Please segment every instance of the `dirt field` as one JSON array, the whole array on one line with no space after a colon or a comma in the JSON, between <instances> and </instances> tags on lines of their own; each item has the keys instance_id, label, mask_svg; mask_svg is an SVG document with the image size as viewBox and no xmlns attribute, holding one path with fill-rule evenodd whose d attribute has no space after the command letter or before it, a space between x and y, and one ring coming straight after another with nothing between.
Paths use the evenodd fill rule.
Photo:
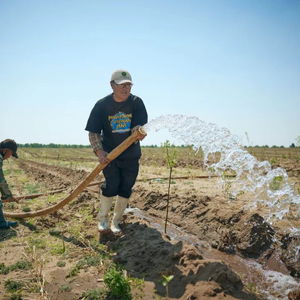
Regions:
<instances>
[{"instance_id":1,"label":"dirt field","mask_svg":"<svg viewBox=\"0 0 300 300\"><path fill-rule=\"evenodd\" d=\"M0 230L0 299L203 299L300 299L300 293L297 289L300 275L300 236L288 233L291 227L300 228L299 212L292 206L289 214L282 220L276 220L271 224L266 221L267 209L261 206L254 211L245 209L245 204L251 203L251 195L244 194L232 200L225 184L215 177L207 178L208 173L203 167L201 153L195 154L190 148L178 148L176 165L170 187L168 223L166 233L164 232L168 190L168 172L164 151L159 148L144 148L139 177L123 225L123 234L118 236L108 235L100 236L97 230L98 196L99 185L91 186L69 205L49 216L21 220L16 230ZM5 203L5 211L10 212L32 211L52 205L66 196L96 166L97 162L90 149L43 149L24 148L19 151L20 159L6 161L5 166L6 178L16 196L47 192L51 190L64 189L61 193L23 200L19 204ZM296 192L300 193L300 149L262 148L250 148L249 152L262 160L268 159L274 167L281 166L287 170L290 182ZM102 182L101 173L94 181Z\"/></svg>"}]
</instances>

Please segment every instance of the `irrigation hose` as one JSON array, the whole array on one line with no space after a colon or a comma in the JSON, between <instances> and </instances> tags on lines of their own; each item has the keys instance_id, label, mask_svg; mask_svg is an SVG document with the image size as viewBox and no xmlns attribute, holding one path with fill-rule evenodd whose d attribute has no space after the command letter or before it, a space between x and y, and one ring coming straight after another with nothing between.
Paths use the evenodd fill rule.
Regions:
<instances>
[{"instance_id":1,"label":"irrigation hose","mask_svg":"<svg viewBox=\"0 0 300 300\"><path fill-rule=\"evenodd\" d=\"M14 199L18 200L29 199L29 200L43 196L51 195L64 192L68 190L70 188L63 188L61 189L51 190L47 192L43 193L38 193L26 195L23 195L14 197ZM94 185L99 185L103 182L100 181L95 182L91 183L86 187L96 186ZM15 202L13 201L1 200L3 201L1 202Z\"/></svg>"},{"instance_id":2,"label":"irrigation hose","mask_svg":"<svg viewBox=\"0 0 300 300\"><path fill-rule=\"evenodd\" d=\"M61 189L51 190L47 192L43 193L38 193L26 195L22 195L14 197L17 200L28 200L26 199L32 200L32 199L44 196L51 195L64 192L68 190L70 188L63 188ZM172 176L172 180L176 180L189 179L191 180L196 179L202 179L219 178L219 176L215 175L201 175L199 176L193 175L191 176ZM164 181L169 179L169 177L150 177L152 178L147 178L137 179L136 182L157 181ZM91 187L92 186L99 185L103 183L103 181L97 181L91 183L87 185L87 188ZM235 177L235 175L229 175L231 176L226 176L229 177ZM9 202L11 201L2 200L2 202ZM84 189L86 191L89 189Z\"/></svg>"},{"instance_id":3,"label":"irrigation hose","mask_svg":"<svg viewBox=\"0 0 300 300\"><path fill-rule=\"evenodd\" d=\"M104 163L99 163L94 169L68 196L59 202L47 208L31 212L21 213L16 213L4 212L5 217L20 218L18 219L25 218L36 217L53 213L67 204L80 194L92 181L97 175L101 171L110 163L108 162ZM116 158L130 146L138 140L146 136L146 132L144 131L143 127L140 127L136 130L126 139L118 146L111 151L107 156L108 160L111 161Z\"/></svg>"}]
</instances>

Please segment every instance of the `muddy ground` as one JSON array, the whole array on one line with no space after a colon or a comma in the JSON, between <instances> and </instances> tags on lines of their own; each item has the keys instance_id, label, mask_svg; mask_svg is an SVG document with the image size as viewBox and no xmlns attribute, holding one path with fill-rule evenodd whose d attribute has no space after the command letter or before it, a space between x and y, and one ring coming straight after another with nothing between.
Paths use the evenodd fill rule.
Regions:
<instances>
[{"instance_id":1,"label":"muddy ground","mask_svg":"<svg viewBox=\"0 0 300 300\"><path fill-rule=\"evenodd\" d=\"M1 299L11 299L3 284L9 279L17 278L30 281L34 276L41 279L39 291L24 291L23 299L84 299L83 292L96 287L103 288L103 268L91 267L80 271L75 278L68 277L71 268L81 259L82 255L92 250L89 241L96 237L112 254L112 260L122 265L130 276L146 280L143 290L134 293L134 299L231 299L283 299L300 299L300 295L296 292L298 278L300 277L300 258L299 254L300 236L292 236L287 229L291 225L300 227L299 220L291 215L285 220L271 224L266 221L264 208L248 212L244 207L245 203L252 200L246 195L231 201L227 199L217 178L197 178L191 175L184 179L176 179L181 173L175 174L172 181L170 197L168 197L168 181L158 168L142 165L139 177L129 206L141 209L137 214L129 210L122 225L123 234L118 236L111 235L99 236L96 228L98 207L97 191L99 187L91 187L66 207L54 214L31 221L22 221L17 230L0 231L0 263L11 266L28 254L28 239L41 233L44 239L56 238L69 248L68 256L64 257L65 265L58 268L58 263L62 258L58 256L45 255L39 275L33 275L31 270L19 270L0 275L0 291ZM78 170L19 159L18 165L32 181L39 182L51 190L64 188L68 191L81 182L88 173L83 170ZM257 262L262 270L275 271L287 276L294 282L282 289L271 288L274 282L266 282L263 272L254 271L250 266ZM167 289L162 283L162 275L173 275L174 279L169 283ZM75 236L71 228L80 226L82 241ZM168 223L166 233L164 231L167 201L169 199ZM6 209L12 211L21 210L22 203ZM80 212L85 211L91 218L83 219ZM49 249L45 246L42 250L46 253ZM103 180L101 175L96 180Z\"/></svg>"}]
</instances>

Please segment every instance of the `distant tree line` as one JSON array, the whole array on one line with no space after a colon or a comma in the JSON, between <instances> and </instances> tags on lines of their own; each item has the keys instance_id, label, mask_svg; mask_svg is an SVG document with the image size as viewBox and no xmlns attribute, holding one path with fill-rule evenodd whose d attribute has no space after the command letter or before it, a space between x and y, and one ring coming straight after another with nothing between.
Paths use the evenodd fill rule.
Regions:
<instances>
[{"instance_id":1,"label":"distant tree line","mask_svg":"<svg viewBox=\"0 0 300 300\"><path fill-rule=\"evenodd\" d=\"M59 144L51 143L47 144L35 143L27 143L23 144L18 144L18 147L23 148L91 148L91 146L90 145L72 144ZM245 146L245 148L286 148L283 146L278 146L274 145L270 147L271 146L266 145L258 146L260 145L257 145L253 146ZM171 147L182 148L191 148L194 146L192 145L175 145L171 144ZM162 145L158 145L154 144L155 145L146 145L140 146L143 148L158 148L163 147ZM293 148L298 147L293 142L289 147L289 148Z\"/></svg>"},{"instance_id":2,"label":"distant tree line","mask_svg":"<svg viewBox=\"0 0 300 300\"><path fill-rule=\"evenodd\" d=\"M259 146L260 145L250 146L245 146L245 148L293 148L298 147L293 143L288 147L286 147L282 145L280 146L274 145L270 147L269 145L265 145Z\"/></svg>"},{"instance_id":3,"label":"distant tree line","mask_svg":"<svg viewBox=\"0 0 300 300\"><path fill-rule=\"evenodd\" d=\"M181 148L190 148L194 146L192 145L178 145L170 144L170 147ZM145 148L157 148L164 147L163 145L159 145L153 144L155 145L143 145L140 147Z\"/></svg>"},{"instance_id":4,"label":"distant tree line","mask_svg":"<svg viewBox=\"0 0 300 300\"><path fill-rule=\"evenodd\" d=\"M18 147L23 148L91 148L91 146L90 145L72 144L59 144L51 143L47 144L37 143L29 143L19 144L18 142ZM162 147L162 145L158 145L154 144L155 145L144 145L140 147L147 148L157 148ZM172 145L174 144L170 145L173 147L184 148L189 148L194 146L192 145Z\"/></svg>"},{"instance_id":5,"label":"distant tree line","mask_svg":"<svg viewBox=\"0 0 300 300\"><path fill-rule=\"evenodd\" d=\"M47 144L35 143L27 143L23 144L18 144L18 147L25 148L88 148L92 147L90 145L72 144L59 144L51 143Z\"/></svg>"}]
</instances>

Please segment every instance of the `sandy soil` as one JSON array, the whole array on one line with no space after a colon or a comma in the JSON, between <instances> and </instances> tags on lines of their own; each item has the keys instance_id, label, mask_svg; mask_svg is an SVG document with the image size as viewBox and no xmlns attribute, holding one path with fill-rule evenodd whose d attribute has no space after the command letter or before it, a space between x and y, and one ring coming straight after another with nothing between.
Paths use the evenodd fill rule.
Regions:
<instances>
[{"instance_id":1,"label":"sandy soil","mask_svg":"<svg viewBox=\"0 0 300 300\"><path fill-rule=\"evenodd\" d=\"M129 206L140 209L128 211L122 225L123 235L101 234L98 240L112 251L114 261L122 264L130 276L145 279L145 284L142 299L154 299L158 296L162 298L177 299L264 299L268 296L274 299L300 299L300 292L296 292L297 281L300 276L300 258L299 253L300 237L290 235L286 230L291 223L300 227L299 221L291 215L289 219L271 225L263 218L266 211L262 208L255 211L246 211L243 206L250 199L245 195L233 201L228 201L217 178L194 178L192 173L187 179L172 179L167 230L164 234L164 225L168 196L168 181L160 178L165 176L159 169L145 166L142 170ZM92 187L69 206L52 215L41 218L33 226L24 220L16 230L0 231L0 263L11 264L21 259L26 251L25 239L42 230L49 229L45 239L56 236L73 248L64 267L57 267L58 258L52 257L43 261L43 268L45 299L80 299L82 292L91 288L102 287L103 270L92 268L80 272L75 279L66 277L71 267L84 253L89 251L88 246L81 241L76 240L68 229L69 224L75 220L81 221L79 210L85 207L93 218L90 222L85 222L83 235L86 240L99 235L96 228L96 219L98 208L97 191L99 187ZM51 166L30 161L19 161L20 167L35 181L41 182L50 189L69 188L76 185L86 176L87 172ZM33 277L29 270L11 272L7 275L0 274L0 291L1 299L6 299L3 281L20 276L24 279ZM268 281L264 274L266 270L287 276L291 282L282 288L275 287L276 281ZM174 279L168 284L168 292L162 283L162 275L173 275ZM28 299L41 299L41 294L31 293ZM65 222L64 228L57 229L57 220ZM61 289L66 284L70 287L70 291ZM252 266L258 264L261 270ZM143 180L154 177L158 179Z\"/></svg>"}]
</instances>

